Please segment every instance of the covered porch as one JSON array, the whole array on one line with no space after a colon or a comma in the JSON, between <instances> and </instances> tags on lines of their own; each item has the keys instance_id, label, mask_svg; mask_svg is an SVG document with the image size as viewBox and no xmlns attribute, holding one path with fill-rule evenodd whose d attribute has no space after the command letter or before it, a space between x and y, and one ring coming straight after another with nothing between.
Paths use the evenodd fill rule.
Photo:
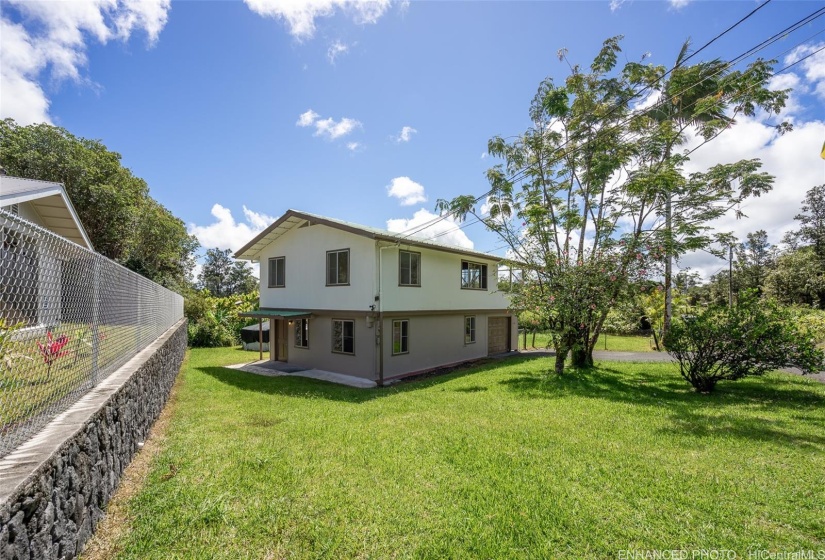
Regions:
<instances>
[{"instance_id":1,"label":"covered porch","mask_svg":"<svg viewBox=\"0 0 825 560\"><path fill-rule=\"evenodd\" d=\"M270 325L268 337L269 349L269 361L287 363L289 359L289 338L295 320L312 318L311 311L296 310L258 309L254 311L239 313L239 317L246 317L258 319L259 360L263 360L263 349L264 337L263 320L267 319Z\"/></svg>"}]
</instances>

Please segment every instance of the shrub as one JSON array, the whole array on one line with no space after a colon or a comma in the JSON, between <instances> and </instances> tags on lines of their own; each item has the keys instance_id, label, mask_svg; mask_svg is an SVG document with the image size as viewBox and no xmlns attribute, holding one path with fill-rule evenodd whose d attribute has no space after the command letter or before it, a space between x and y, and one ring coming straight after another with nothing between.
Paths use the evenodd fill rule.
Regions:
<instances>
[{"instance_id":1,"label":"shrub","mask_svg":"<svg viewBox=\"0 0 825 560\"><path fill-rule=\"evenodd\" d=\"M788 310L779 307L771 301L760 301L750 295L742 295L738 306L731 310L723 308L710 308L692 318L676 322L672 326L665 342L669 352L679 363L681 375L700 393L709 393L713 391L717 382L724 380L735 380L748 376L756 376L783 367L798 367L806 374L825 370L825 354L817 348L814 340L795 325Z\"/></svg>"}]
</instances>

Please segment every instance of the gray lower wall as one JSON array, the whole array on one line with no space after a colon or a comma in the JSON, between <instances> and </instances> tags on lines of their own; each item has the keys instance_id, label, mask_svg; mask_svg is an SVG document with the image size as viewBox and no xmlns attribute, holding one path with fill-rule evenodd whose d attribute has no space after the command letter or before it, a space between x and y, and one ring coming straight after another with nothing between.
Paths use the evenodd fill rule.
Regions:
<instances>
[{"instance_id":1,"label":"gray lower wall","mask_svg":"<svg viewBox=\"0 0 825 560\"><path fill-rule=\"evenodd\" d=\"M104 514L106 505L120 482L122 472L129 463L165 404L184 357L187 340L186 321L182 320L80 400L70 409L53 420L42 432L0 461L0 559L35 559L72 558L78 555Z\"/></svg>"}]
</instances>

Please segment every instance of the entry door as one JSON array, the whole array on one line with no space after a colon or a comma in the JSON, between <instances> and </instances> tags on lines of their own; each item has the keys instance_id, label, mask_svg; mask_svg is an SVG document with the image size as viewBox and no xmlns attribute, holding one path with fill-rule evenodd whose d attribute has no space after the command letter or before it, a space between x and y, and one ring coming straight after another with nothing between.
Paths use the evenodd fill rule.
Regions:
<instances>
[{"instance_id":1,"label":"entry door","mask_svg":"<svg viewBox=\"0 0 825 560\"><path fill-rule=\"evenodd\" d=\"M289 326L286 320L280 319L276 321L277 328L276 335L276 348L277 355L276 360L284 362L288 362L288 348Z\"/></svg>"},{"instance_id":2,"label":"entry door","mask_svg":"<svg viewBox=\"0 0 825 560\"><path fill-rule=\"evenodd\" d=\"M510 321L510 317L488 317L488 355L490 355L508 352L510 349L509 343L510 335L509 331Z\"/></svg>"}]
</instances>

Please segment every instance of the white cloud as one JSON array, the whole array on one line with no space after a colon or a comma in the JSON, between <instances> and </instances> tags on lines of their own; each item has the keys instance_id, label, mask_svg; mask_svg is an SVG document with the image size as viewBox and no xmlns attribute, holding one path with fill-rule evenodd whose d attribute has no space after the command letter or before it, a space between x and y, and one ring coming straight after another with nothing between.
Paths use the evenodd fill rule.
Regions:
<instances>
[{"instance_id":1,"label":"white cloud","mask_svg":"<svg viewBox=\"0 0 825 560\"><path fill-rule=\"evenodd\" d=\"M399 143L404 142L409 142L413 134L417 133L417 130L412 127L408 126L404 126L397 137L395 137L395 141Z\"/></svg>"},{"instance_id":2,"label":"white cloud","mask_svg":"<svg viewBox=\"0 0 825 560\"><path fill-rule=\"evenodd\" d=\"M804 74L805 79L809 82L811 89L819 96L825 99L825 49L802 61L799 66ZM799 46L786 56L785 61L786 65L794 63L822 48L825 44L821 43Z\"/></svg>"},{"instance_id":3,"label":"white cloud","mask_svg":"<svg viewBox=\"0 0 825 560\"><path fill-rule=\"evenodd\" d=\"M343 118L339 121L335 121L331 118L320 120L316 120L314 124L316 128L315 136L326 136L328 139L333 140L349 134L357 128L361 128L362 124L357 120L349 118Z\"/></svg>"},{"instance_id":4,"label":"white cloud","mask_svg":"<svg viewBox=\"0 0 825 560\"><path fill-rule=\"evenodd\" d=\"M738 124L715 140L695 152L686 166L688 172L704 170L718 163L729 163L744 159L759 158L763 164L762 170L775 176L774 188L764 196L750 199L742 205L741 211L749 217L737 219L731 214L724 216L712 224L717 231L731 231L741 240L750 232L765 229L771 244L778 244L786 232L799 227L793 216L799 213L805 193L811 188L825 182L825 162L819 156L825 132L825 121L796 122L793 131L779 137L769 125L755 119L741 118ZM683 257L682 266L692 267L706 277L716 272L725 265L723 261L706 253L696 253ZM693 137L688 146L693 147L701 144L701 139Z\"/></svg>"},{"instance_id":5,"label":"white cloud","mask_svg":"<svg viewBox=\"0 0 825 560\"><path fill-rule=\"evenodd\" d=\"M310 39L314 34L316 29L315 22L317 18L332 16L336 11L341 10L348 14L358 24L375 24L391 5L391 0L244 0L248 7L254 12L262 16L284 20L289 27L290 33L299 40Z\"/></svg>"},{"instance_id":6,"label":"white cloud","mask_svg":"<svg viewBox=\"0 0 825 560\"><path fill-rule=\"evenodd\" d=\"M127 41L134 32L145 31L150 46L156 42L167 20L171 0L90 0L82 2L32 2L24 0L8 0L7 4L12 5L18 10L24 23L14 23L4 13L0 18L0 80L3 86L3 95L0 104L0 118L13 118L21 124L51 121L48 111L49 99L40 84L46 79L92 83L81 75L88 62L86 52L89 39L104 45L111 40Z\"/></svg>"},{"instance_id":7,"label":"white cloud","mask_svg":"<svg viewBox=\"0 0 825 560\"><path fill-rule=\"evenodd\" d=\"M401 218L387 220L387 228L390 232L399 233L405 233L418 228L426 224L432 224L409 237L421 240L426 240L468 249L474 249L474 244L460 228L462 224L456 223L453 219L449 218L438 220L439 216L421 208L409 219Z\"/></svg>"},{"instance_id":8,"label":"white cloud","mask_svg":"<svg viewBox=\"0 0 825 560\"><path fill-rule=\"evenodd\" d=\"M609 6L612 13L618 10L627 0L610 0Z\"/></svg>"},{"instance_id":9,"label":"white cloud","mask_svg":"<svg viewBox=\"0 0 825 560\"><path fill-rule=\"evenodd\" d=\"M324 136L331 140L348 135L357 128L362 128L362 124L357 120L345 117L336 122L331 118L321 119L319 114L310 109L299 116L296 126L303 127L315 126L314 136Z\"/></svg>"},{"instance_id":10,"label":"white cloud","mask_svg":"<svg viewBox=\"0 0 825 560\"><path fill-rule=\"evenodd\" d=\"M301 127L306 127L312 125L319 117L318 113L314 112L314 111L310 109L304 113L300 115L298 120L295 125Z\"/></svg>"},{"instance_id":11,"label":"white cloud","mask_svg":"<svg viewBox=\"0 0 825 560\"><path fill-rule=\"evenodd\" d=\"M363 147L361 143L357 142L350 142L346 144L347 149L354 152L359 150Z\"/></svg>"},{"instance_id":12,"label":"white cloud","mask_svg":"<svg viewBox=\"0 0 825 560\"><path fill-rule=\"evenodd\" d=\"M228 249L235 251L239 249L276 220L277 219L261 213L254 212L243 205L243 211L245 219L245 223L237 223L233 217L230 210L216 203L211 210L211 214L218 220L211 224L203 226L190 223L187 228L190 235L195 235L204 248Z\"/></svg>"},{"instance_id":13,"label":"white cloud","mask_svg":"<svg viewBox=\"0 0 825 560\"><path fill-rule=\"evenodd\" d=\"M677 9L677 10L682 8L689 4L692 0L669 0L669 3L672 8Z\"/></svg>"},{"instance_id":14,"label":"white cloud","mask_svg":"<svg viewBox=\"0 0 825 560\"><path fill-rule=\"evenodd\" d=\"M394 178L387 187L388 196L398 198L402 206L408 206L427 201L424 187L420 184L405 176Z\"/></svg>"},{"instance_id":15,"label":"white cloud","mask_svg":"<svg viewBox=\"0 0 825 560\"><path fill-rule=\"evenodd\" d=\"M480 160L481 159L486 159L488 157L488 153L486 152L482 152Z\"/></svg>"},{"instance_id":16,"label":"white cloud","mask_svg":"<svg viewBox=\"0 0 825 560\"><path fill-rule=\"evenodd\" d=\"M330 64L335 64L336 58L340 55L346 54L349 50L349 46L341 42L336 40L328 49L327 54Z\"/></svg>"}]
</instances>

